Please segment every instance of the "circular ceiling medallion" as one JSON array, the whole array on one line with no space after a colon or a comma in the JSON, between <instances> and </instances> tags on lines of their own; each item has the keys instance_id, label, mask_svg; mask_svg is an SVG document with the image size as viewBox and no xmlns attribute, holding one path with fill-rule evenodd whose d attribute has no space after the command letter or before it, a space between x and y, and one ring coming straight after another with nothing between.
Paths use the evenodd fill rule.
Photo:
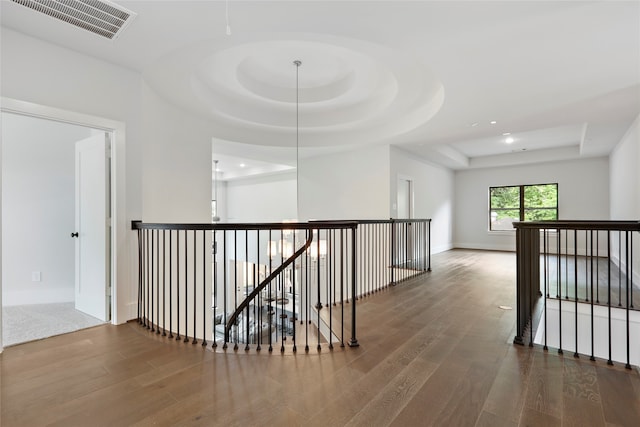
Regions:
<instances>
[{"instance_id":1,"label":"circular ceiling medallion","mask_svg":"<svg viewBox=\"0 0 640 427\"><path fill-rule=\"evenodd\" d=\"M299 59L299 109L300 145L312 147L376 143L410 131L424 124L438 112L444 100L443 85L424 64L388 47L351 39L313 34L262 34L254 39L230 38L198 44L189 49L167 56L144 74L151 86L162 95L178 105L204 115L214 122L219 133L215 137L244 143L280 146L295 146L296 104L296 65L292 62Z\"/></svg>"}]
</instances>

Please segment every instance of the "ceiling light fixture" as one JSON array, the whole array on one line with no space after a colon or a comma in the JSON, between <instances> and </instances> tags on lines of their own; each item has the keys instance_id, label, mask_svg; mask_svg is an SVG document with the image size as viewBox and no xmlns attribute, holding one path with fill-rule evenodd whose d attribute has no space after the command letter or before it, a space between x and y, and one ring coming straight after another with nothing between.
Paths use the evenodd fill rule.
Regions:
<instances>
[{"instance_id":1,"label":"ceiling light fixture","mask_svg":"<svg viewBox=\"0 0 640 427\"><path fill-rule=\"evenodd\" d=\"M246 165L247 164L241 163L239 166L242 168L244 168Z\"/></svg>"},{"instance_id":2,"label":"ceiling light fixture","mask_svg":"<svg viewBox=\"0 0 640 427\"><path fill-rule=\"evenodd\" d=\"M506 136L511 135L511 133L509 132L505 132L501 135Z\"/></svg>"},{"instance_id":3,"label":"ceiling light fixture","mask_svg":"<svg viewBox=\"0 0 640 427\"><path fill-rule=\"evenodd\" d=\"M490 121L491 126L492 125L494 125L498 122L494 120L492 121Z\"/></svg>"},{"instance_id":4,"label":"ceiling light fixture","mask_svg":"<svg viewBox=\"0 0 640 427\"><path fill-rule=\"evenodd\" d=\"M505 140L506 143L509 144L513 143L514 142L514 138L510 137L507 137Z\"/></svg>"},{"instance_id":5,"label":"ceiling light fixture","mask_svg":"<svg viewBox=\"0 0 640 427\"><path fill-rule=\"evenodd\" d=\"M479 123L477 122L475 122L471 124L471 127L475 127L478 126Z\"/></svg>"}]
</instances>

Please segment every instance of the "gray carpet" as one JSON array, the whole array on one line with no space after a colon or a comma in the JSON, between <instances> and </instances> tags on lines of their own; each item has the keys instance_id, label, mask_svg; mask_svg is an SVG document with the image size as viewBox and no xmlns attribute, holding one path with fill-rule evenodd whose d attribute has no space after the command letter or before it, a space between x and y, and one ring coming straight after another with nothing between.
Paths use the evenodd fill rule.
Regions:
<instances>
[{"instance_id":1,"label":"gray carpet","mask_svg":"<svg viewBox=\"0 0 640 427\"><path fill-rule=\"evenodd\" d=\"M45 338L99 325L105 322L76 310L73 302L67 303L12 306L2 307L3 347Z\"/></svg>"}]
</instances>

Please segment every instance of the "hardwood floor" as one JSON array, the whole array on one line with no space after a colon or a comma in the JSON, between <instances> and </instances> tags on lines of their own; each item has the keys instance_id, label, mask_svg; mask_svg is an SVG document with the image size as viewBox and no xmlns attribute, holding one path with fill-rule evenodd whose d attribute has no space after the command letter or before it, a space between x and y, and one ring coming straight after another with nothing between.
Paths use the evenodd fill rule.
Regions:
<instances>
[{"instance_id":1,"label":"hardwood floor","mask_svg":"<svg viewBox=\"0 0 640 427\"><path fill-rule=\"evenodd\" d=\"M293 353L217 350L170 340L151 334L134 323L118 326L108 325L9 348L0 356L1 426L21 426L238 425L331 426L420 426L431 425L454 426L640 426L640 376L637 370L627 371L621 366L608 367L604 361L591 362L585 357L560 356L553 350L515 346L511 342L515 332L515 312L499 306L514 306L515 255L510 253L455 250L433 256L433 272L358 301L358 348L351 348Z\"/></svg>"}]
</instances>

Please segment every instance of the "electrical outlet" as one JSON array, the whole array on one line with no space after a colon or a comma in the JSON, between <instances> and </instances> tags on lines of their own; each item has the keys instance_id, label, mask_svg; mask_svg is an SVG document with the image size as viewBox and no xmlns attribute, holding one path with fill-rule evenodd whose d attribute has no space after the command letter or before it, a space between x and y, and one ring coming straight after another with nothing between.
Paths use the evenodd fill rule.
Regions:
<instances>
[{"instance_id":1,"label":"electrical outlet","mask_svg":"<svg viewBox=\"0 0 640 427\"><path fill-rule=\"evenodd\" d=\"M41 272L37 271L36 272L32 272L32 281L35 282L41 282Z\"/></svg>"}]
</instances>

